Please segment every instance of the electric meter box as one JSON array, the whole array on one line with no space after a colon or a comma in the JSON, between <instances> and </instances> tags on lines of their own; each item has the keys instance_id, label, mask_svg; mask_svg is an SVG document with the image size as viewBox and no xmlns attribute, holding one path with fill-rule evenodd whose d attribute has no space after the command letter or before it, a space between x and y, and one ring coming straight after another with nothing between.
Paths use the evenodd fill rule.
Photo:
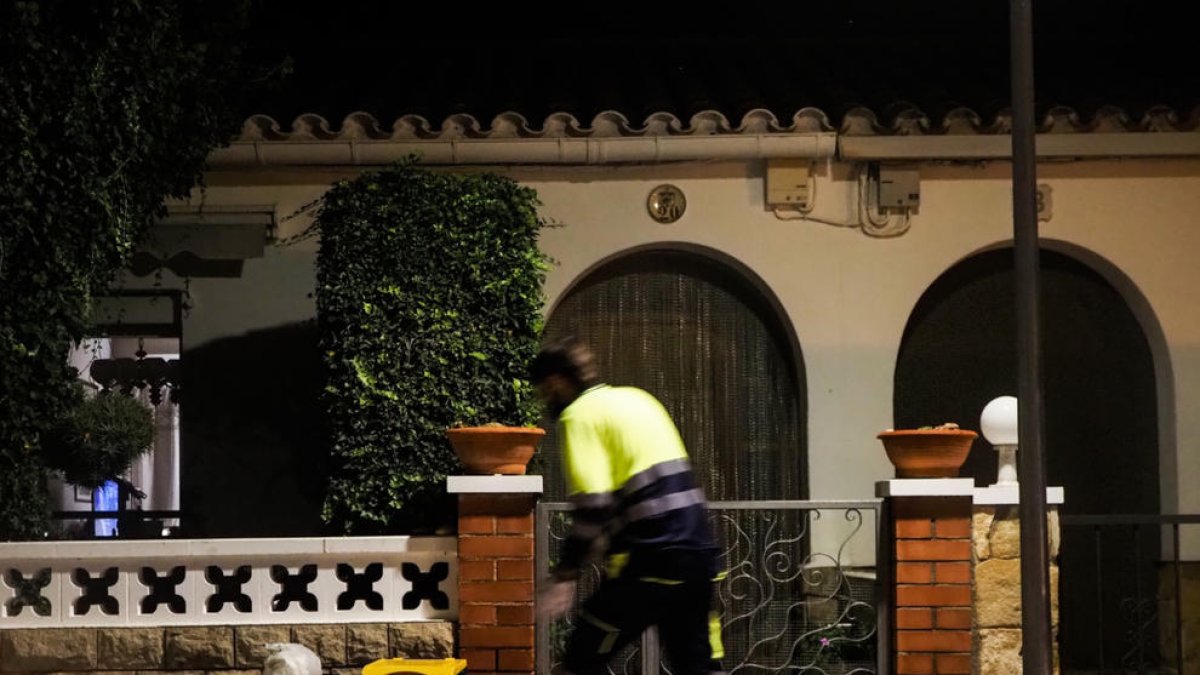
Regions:
<instances>
[{"instance_id":1,"label":"electric meter box","mask_svg":"<svg viewBox=\"0 0 1200 675\"><path fill-rule=\"evenodd\" d=\"M920 192L919 169L910 167L896 167L880 166L878 170L878 207L888 209L914 209L920 205Z\"/></svg>"},{"instance_id":2,"label":"electric meter box","mask_svg":"<svg viewBox=\"0 0 1200 675\"><path fill-rule=\"evenodd\" d=\"M766 184L766 203L768 207L778 207L782 206L804 208L808 207L809 197L809 185L811 166L808 160L772 159L767 161Z\"/></svg>"}]
</instances>

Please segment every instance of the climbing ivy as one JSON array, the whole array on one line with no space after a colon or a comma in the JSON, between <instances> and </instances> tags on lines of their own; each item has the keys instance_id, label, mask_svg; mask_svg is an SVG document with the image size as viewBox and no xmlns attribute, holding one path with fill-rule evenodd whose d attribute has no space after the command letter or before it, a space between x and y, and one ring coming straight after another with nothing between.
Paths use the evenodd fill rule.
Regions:
<instances>
[{"instance_id":1,"label":"climbing ivy","mask_svg":"<svg viewBox=\"0 0 1200 675\"><path fill-rule=\"evenodd\" d=\"M251 80L242 69L239 46L232 41L249 16L242 2L187 0L11 1L0 3L0 539L40 537L45 530L47 506L41 438L77 400L67 359L69 345L87 334L93 296L105 289L130 256L168 196L185 196L196 183L207 154L238 131L237 105Z\"/></svg>"},{"instance_id":2,"label":"climbing ivy","mask_svg":"<svg viewBox=\"0 0 1200 675\"><path fill-rule=\"evenodd\" d=\"M321 234L317 265L317 312L328 382L324 395L337 470L330 482L323 517L341 531L403 531L437 524L444 514L428 507L444 492L443 478L458 467L444 432L449 426L493 423L529 426L537 421L537 410L525 371L537 349L542 324L543 284L548 264L537 244L541 227L536 192L496 173L454 174L417 167L411 159L334 186L323 199L313 227Z\"/></svg>"}]
</instances>

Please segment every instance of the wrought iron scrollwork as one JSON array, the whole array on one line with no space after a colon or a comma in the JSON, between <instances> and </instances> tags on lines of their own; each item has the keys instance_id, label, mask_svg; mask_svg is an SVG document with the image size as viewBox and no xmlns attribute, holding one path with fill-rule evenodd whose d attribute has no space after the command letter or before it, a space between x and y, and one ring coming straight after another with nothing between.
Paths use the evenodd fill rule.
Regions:
<instances>
[{"instance_id":1,"label":"wrought iron scrollwork","mask_svg":"<svg viewBox=\"0 0 1200 675\"><path fill-rule=\"evenodd\" d=\"M727 644L726 672L790 671L827 674L875 672L876 612L873 595L873 571L858 571L858 578L843 566L845 548L864 526L860 509L844 509L844 518L852 527L842 537L835 552L812 550L812 525L823 517L822 509L790 511L714 511L713 524L727 544L721 556L731 574L718 590L723 633Z\"/></svg>"},{"instance_id":2,"label":"wrought iron scrollwork","mask_svg":"<svg viewBox=\"0 0 1200 675\"><path fill-rule=\"evenodd\" d=\"M1129 670L1144 670L1147 663L1158 663L1162 660L1158 652L1158 601L1157 597L1139 598L1126 597L1120 600L1119 607L1124 626L1125 650L1122 654L1121 665Z\"/></svg>"},{"instance_id":3,"label":"wrought iron scrollwork","mask_svg":"<svg viewBox=\"0 0 1200 675\"><path fill-rule=\"evenodd\" d=\"M872 505L828 507L814 502L783 502L761 507L752 503L710 503L710 520L721 544L720 561L726 573L715 589L725 651L724 667L727 673L805 673L839 675L876 672L877 617L875 571L873 567L851 567L846 564L847 547L858 537L875 537L874 531L865 532L864 510L874 509ZM620 675L671 670L652 637L627 647L609 662L609 674ZM548 520L549 558L541 562L548 568L569 531L570 519L565 505L542 505L551 510ZM571 616L549 625L546 673L559 665L569 630ZM605 572L598 562L583 574L578 587L581 599L592 592ZM835 546L814 549L814 531L819 525L826 541L833 533ZM829 515L840 510L845 524L828 521Z\"/></svg>"}]
</instances>

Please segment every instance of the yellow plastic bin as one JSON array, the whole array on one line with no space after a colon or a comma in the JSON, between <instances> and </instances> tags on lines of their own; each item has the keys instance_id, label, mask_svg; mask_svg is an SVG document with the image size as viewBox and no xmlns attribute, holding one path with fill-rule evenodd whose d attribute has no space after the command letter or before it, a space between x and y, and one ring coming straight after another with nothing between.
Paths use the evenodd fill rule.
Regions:
<instances>
[{"instance_id":1,"label":"yellow plastic bin","mask_svg":"<svg viewBox=\"0 0 1200 675\"><path fill-rule=\"evenodd\" d=\"M379 659L368 664L362 668L362 675L392 675L404 673L409 673L423 675L456 675L466 668L468 662L464 659L449 658L439 659L419 659L392 658L388 659Z\"/></svg>"}]
</instances>

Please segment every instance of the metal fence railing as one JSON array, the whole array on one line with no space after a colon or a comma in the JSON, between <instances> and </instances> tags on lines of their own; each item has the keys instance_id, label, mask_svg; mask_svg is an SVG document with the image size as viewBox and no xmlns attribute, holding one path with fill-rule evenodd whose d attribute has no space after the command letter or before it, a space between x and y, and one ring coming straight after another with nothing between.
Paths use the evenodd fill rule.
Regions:
<instances>
[{"instance_id":1,"label":"metal fence railing","mask_svg":"<svg viewBox=\"0 0 1200 675\"><path fill-rule=\"evenodd\" d=\"M887 548L879 545L881 501L875 500L853 501L778 501L710 502L709 517L721 549L721 563L728 576L718 583L716 609L720 614L725 655L722 665L730 675L775 672L826 674L886 673L888 661L885 594L876 571L876 552ZM548 572L570 527L569 503L541 503L537 513L537 569L540 576ZM611 675L671 673L652 630L609 661ZM539 674L548 675L560 661L571 616L555 622L539 621L537 628L537 667ZM592 592L603 576L602 561L587 570L577 589L581 599Z\"/></svg>"},{"instance_id":2,"label":"metal fence railing","mask_svg":"<svg viewBox=\"0 0 1200 675\"><path fill-rule=\"evenodd\" d=\"M1123 515L1062 515L1060 647L1064 673L1200 673L1200 664L1185 655L1186 611L1194 622L1199 610L1189 608L1184 580L1186 563L1180 557L1180 527L1200 525L1200 514L1180 515L1131 514Z\"/></svg>"}]
</instances>

